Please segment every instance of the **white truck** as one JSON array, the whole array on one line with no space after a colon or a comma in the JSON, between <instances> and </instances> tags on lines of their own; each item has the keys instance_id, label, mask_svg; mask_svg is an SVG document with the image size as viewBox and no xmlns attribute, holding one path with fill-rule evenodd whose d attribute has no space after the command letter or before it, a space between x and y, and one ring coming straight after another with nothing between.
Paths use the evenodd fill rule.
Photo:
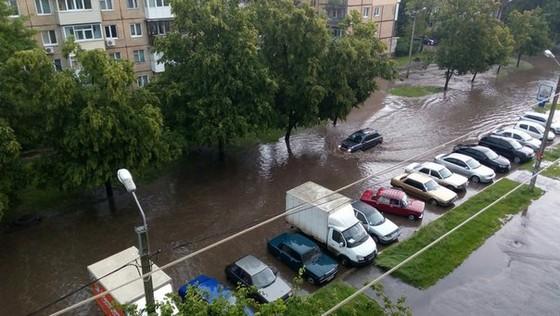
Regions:
<instances>
[{"instance_id":1,"label":"white truck","mask_svg":"<svg viewBox=\"0 0 560 316\"><path fill-rule=\"evenodd\" d=\"M307 182L286 192L286 209L289 213L286 217L287 222L322 244L338 258L343 265L363 265L372 262L377 253L376 244L365 230L360 222L355 216L351 204L352 200L342 194L336 193L313 182Z\"/></svg>"}]
</instances>

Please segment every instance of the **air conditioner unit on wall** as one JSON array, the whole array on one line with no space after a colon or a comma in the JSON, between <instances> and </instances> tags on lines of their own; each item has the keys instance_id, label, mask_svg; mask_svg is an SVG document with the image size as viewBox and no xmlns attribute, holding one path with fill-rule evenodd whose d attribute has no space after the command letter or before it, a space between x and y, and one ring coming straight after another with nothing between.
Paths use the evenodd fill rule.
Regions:
<instances>
[{"instance_id":1,"label":"air conditioner unit on wall","mask_svg":"<svg viewBox=\"0 0 560 316\"><path fill-rule=\"evenodd\" d=\"M115 40L113 39L106 39L106 46L109 47L114 47L115 45Z\"/></svg>"},{"instance_id":2,"label":"air conditioner unit on wall","mask_svg":"<svg viewBox=\"0 0 560 316\"><path fill-rule=\"evenodd\" d=\"M46 54L54 54L54 49L51 47L45 47L45 50Z\"/></svg>"}]
</instances>

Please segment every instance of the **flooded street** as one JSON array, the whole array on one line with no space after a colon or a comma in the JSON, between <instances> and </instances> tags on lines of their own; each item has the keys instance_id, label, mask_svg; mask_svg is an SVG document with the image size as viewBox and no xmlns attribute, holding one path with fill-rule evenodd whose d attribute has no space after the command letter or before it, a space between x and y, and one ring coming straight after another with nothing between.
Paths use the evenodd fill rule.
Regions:
<instances>
[{"instance_id":1,"label":"flooded street","mask_svg":"<svg viewBox=\"0 0 560 316\"><path fill-rule=\"evenodd\" d=\"M332 189L346 185L471 131L482 131L495 125L514 121L535 99L539 83L550 83L560 72L554 72L549 60L539 58L531 61L536 68L496 79L494 73L481 74L471 88L470 76L451 79L451 89L445 98L440 94L424 98L405 99L378 93L336 127L326 126L298 130L292 138L293 156L288 155L284 141L232 149L224 161L218 161L214 152L203 151L192 155L173 171L149 184L138 185L138 196L147 213L152 251L162 249L154 260L159 266L285 210L285 191L307 181L313 181ZM68 210L55 210L39 225L18 231L0 233L0 244L3 250L0 254L0 315L24 315L89 282L86 266L137 243L134 227L141 222L132 197L121 190L116 197L116 211L112 212L105 201L87 201ZM286 267L268 255L265 246L267 239L289 227L282 221L277 221L165 271L173 278L175 288L194 276L203 273L224 280L224 266L249 252L278 267L284 278L290 279L294 276ZM432 303L443 306L437 314L470 314L461 308L476 298L484 299L484 291L512 291L508 296L530 295L526 284L513 286L522 280L499 274L506 281L493 283L483 291L481 282L460 289L455 301L442 303L443 297L419 308L426 316L433 311ZM350 155L339 152L337 147L342 138L365 126L379 129L384 137L383 145L371 150ZM513 261L518 277L529 277L545 282L551 275L559 276L558 260L551 255L548 259L526 259ZM401 227L405 238L423 223L427 223L443 213L445 209L427 209L423 222L411 222L402 218L387 216ZM375 179L368 180L343 192L349 197L357 199L365 188L384 183L403 170L399 169ZM422 74L412 74L409 83L443 85L443 77L437 68L430 68ZM545 246L558 241L558 233L552 242L549 235L559 231L552 226L548 232L532 236L531 240L540 245L532 253L547 253ZM47 310L51 312L90 296L90 292L86 290ZM94 315L99 312L93 303L79 310L80 315ZM465 197L475 193L482 186L472 186ZM424 158L430 161L437 153L431 153ZM556 308L560 311L560 299L555 299ZM461 296L474 298L461 303ZM500 256L494 264L500 264L505 259ZM538 233L537 226L527 233ZM557 203L548 209L559 209ZM495 313L489 305L488 314Z\"/></svg>"}]
</instances>

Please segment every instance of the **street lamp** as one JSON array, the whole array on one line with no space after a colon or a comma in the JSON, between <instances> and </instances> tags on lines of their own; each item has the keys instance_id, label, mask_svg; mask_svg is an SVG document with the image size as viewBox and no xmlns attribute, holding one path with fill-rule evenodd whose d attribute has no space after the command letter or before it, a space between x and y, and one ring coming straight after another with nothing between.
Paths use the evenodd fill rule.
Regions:
<instances>
[{"instance_id":1,"label":"street lamp","mask_svg":"<svg viewBox=\"0 0 560 316\"><path fill-rule=\"evenodd\" d=\"M409 50L409 60L407 65L406 78L410 77L409 76L410 68L412 60L412 53L414 42L415 31L416 25L416 20L418 12L426 10L426 7L421 8L423 9L412 11L411 14L413 17L412 33L411 36Z\"/></svg>"},{"instance_id":2,"label":"street lamp","mask_svg":"<svg viewBox=\"0 0 560 316\"><path fill-rule=\"evenodd\" d=\"M118 180L123 184L127 191L132 194L140 212L143 222L143 226L138 226L134 228L138 236L142 273L144 275L151 272L151 267L149 255L150 251L149 249L148 228L145 214L135 193L136 187L131 174L127 169L119 169L117 173ZM152 280L151 275L143 279L146 304L148 315L155 315L155 304Z\"/></svg>"},{"instance_id":3,"label":"street lamp","mask_svg":"<svg viewBox=\"0 0 560 316\"><path fill-rule=\"evenodd\" d=\"M547 144L547 138L552 123L558 100L560 92L560 77L559 77L555 93L549 114L546 124L544 133L543 137L539 151L536 156L536 160L533 171L533 176L530 183L530 188L532 191L536 183L537 175L539 171L541 163ZM549 50L545 50L544 55L548 58L553 59L560 67L560 62L556 58L554 54Z\"/></svg>"}]
</instances>

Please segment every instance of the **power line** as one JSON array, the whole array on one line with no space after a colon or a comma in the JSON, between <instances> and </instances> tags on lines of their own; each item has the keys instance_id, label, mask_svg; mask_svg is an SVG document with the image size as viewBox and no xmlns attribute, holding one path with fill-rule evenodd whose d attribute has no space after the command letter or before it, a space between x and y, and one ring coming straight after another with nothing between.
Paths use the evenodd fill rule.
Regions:
<instances>
[{"instance_id":1,"label":"power line","mask_svg":"<svg viewBox=\"0 0 560 316\"><path fill-rule=\"evenodd\" d=\"M560 159L556 159L553 163L526 179L517 186L474 214L470 217L420 250L413 254L392 268L381 275L358 290L322 314L322 316L326 316L331 314L349 302L357 296L362 293L385 277L398 269L424 252L466 224L479 215L498 203L523 186L529 181L553 165L560 161Z\"/></svg>"},{"instance_id":2,"label":"power line","mask_svg":"<svg viewBox=\"0 0 560 316\"><path fill-rule=\"evenodd\" d=\"M289 215L306 210L303 203L252 226L222 239L202 248L177 259L172 261L167 264L153 270L137 278L124 283L112 289L108 289L105 291L83 300L56 312L51 315L54 316L63 314L115 291L141 279L149 276L161 270L164 270L207 251L217 247L229 241L263 226ZM435 147L430 150L421 153L376 173L357 180L309 203L312 204L353 186L378 176L392 171L401 167L402 165L418 159L441 148L474 134L477 131L471 131ZM531 106L539 105L539 102L527 104ZM497 128L493 127L490 130Z\"/></svg>"}]
</instances>

